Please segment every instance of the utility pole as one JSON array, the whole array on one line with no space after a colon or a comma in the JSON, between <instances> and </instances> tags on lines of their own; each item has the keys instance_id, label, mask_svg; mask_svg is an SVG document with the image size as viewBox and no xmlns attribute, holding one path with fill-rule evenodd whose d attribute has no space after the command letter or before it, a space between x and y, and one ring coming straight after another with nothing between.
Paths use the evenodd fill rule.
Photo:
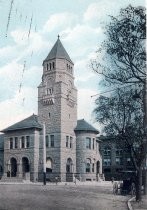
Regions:
<instances>
[{"instance_id":1,"label":"utility pole","mask_svg":"<svg viewBox=\"0 0 147 210\"><path fill-rule=\"evenodd\" d=\"M43 184L46 185L46 132L45 121L43 124Z\"/></svg>"}]
</instances>

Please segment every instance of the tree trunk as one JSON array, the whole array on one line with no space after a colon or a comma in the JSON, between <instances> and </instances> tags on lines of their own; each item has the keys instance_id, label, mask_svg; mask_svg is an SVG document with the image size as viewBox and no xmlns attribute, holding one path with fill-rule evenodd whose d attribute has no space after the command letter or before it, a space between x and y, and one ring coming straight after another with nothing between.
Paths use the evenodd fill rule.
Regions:
<instances>
[{"instance_id":1,"label":"tree trunk","mask_svg":"<svg viewBox=\"0 0 147 210\"><path fill-rule=\"evenodd\" d=\"M141 201L141 196L142 182L142 169L140 166L138 170L137 169L136 183L136 201Z\"/></svg>"}]
</instances>

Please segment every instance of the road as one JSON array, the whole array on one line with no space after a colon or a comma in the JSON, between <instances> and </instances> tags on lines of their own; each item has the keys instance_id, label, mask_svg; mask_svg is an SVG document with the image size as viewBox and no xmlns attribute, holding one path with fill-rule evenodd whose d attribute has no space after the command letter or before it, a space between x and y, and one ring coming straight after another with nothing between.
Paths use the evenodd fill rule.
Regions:
<instances>
[{"instance_id":1,"label":"road","mask_svg":"<svg viewBox=\"0 0 147 210\"><path fill-rule=\"evenodd\" d=\"M126 202L128 198L126 196L114 195L112 193L112 186L105 186L99 185L101 186L79 185L52 185L46 185L46 186L34 184L29 185L27 184L0 184L0 210L119 210L126 210L127 208Z\"/></svg>"}]
</instances>

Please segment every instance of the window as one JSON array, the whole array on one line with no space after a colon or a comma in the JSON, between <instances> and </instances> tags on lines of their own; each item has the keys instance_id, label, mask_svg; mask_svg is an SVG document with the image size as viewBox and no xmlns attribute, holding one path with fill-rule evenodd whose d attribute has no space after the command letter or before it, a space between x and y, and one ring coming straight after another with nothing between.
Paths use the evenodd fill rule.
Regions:
<instances>
[{"instance_id":1,"label":"window","mask_svg":"<svg viewBox=\"0 0 147 210\"><path fill-rule=\"evenodd\" d=\"M49 68L51 71L51 63L49 63Z\"/></svg>"},{"instance_id":2,"label":"window","mask_svg":"<svg viewBox=\"0 0 147 210\"><path fill-rule=\"evenodd\" d=\"M18 137L15 137L15 148L18 148Z\"/></svg>"},{"instance_id":3,"label":"window","mask_svg":"<svg viewBox=\"0 0 147 210\"><path fill-rule=\"evenodd\" d=\"M30 146L30 136L26 136L26 148L29 148Z\"/></svg>"},{"instance_id":4,"label":"window","mask_svg":"<svg viewBox=\"0 0 147 210\"><path fill-rule=\"evenodd\" d=\"M10 138L10 149L13 149L13 138Z\"/></svg>"},{"instance_id":5,"label":"window","mask_svg":"<svg viewBox=\"0 0 147 210\"><path fill-rule=\"evenodd\" d=\"M110 156L111 154L111 148L109 147L105 147L104 151L104 155L106 155Z\"/></svg>"},{"instance_id":6,"label":"window","mask_svg":"<svg viewBox=\"0 0 147 210\"><path fill-rule=\"evenodd\" d=\"M66 136L66 147L68 148L69 136Z\"/></svg>"},{"instance_id":7,"label":"window","mask_svg":"<svg viewBox=\"0 0 147 210\"><path fill-rule=\"evenodd\" d=\"M122 156L123 152L123 150L121 149L116 149L116 156Z\"/></svg>"},{"instance_id":8,"label":"window","mask_svg":"<svg viewBox=\"0 0 147 210\"><path fill-rule=\"evenodd\" d=\"M90 168L91 160L90 159L86 159L86 173L89 173L90 172Z\"/></svg>"},{"instance_id":9,"label":"window","mask_svg":"<svg viewBox=\"0 0 147 210\"><path fill-rule=\"evenodd\" d=\"M95 148L95 144L94 146L95 140L93 137L93 151Z\"/></svg>"},{"instance_id":10,"label":"window","mask_svg":"<svg viewBox=\"0 0 147 210\"><path fill-rule=\"evenodd\" d=\"M49 115L48 113L49 117L49 119L51 115L49 111Z\"/></svg>"},{"instance_id":11,"label":"window","mask_svg":"<svg viewBox=\"0 0 147 210\"><path fill-rule=\"evenodd\" d=\"M54 62L52 64L54 70L55 66L55 63Z\"/></svg>"},{"instance_id":12,"label":"window","mask_svg":"<svg viewBox=\"0 0 147 210\"><path fill-rule=\"evenodd\" d=\"M53 93L53 88L48 88L47 91L47 95L52 95Z\"/></svg>"},{"instance_id":13,"label":"window","mask_svg":"<svg viewBox=\"0 0 147 210\"><path fill-rule=\"evenodd\" d=\"M104 158L103 163L104 166L110 166L111 164L111 159L109 158Z\"/></svg>"},{"instance_id":14,"label":"window","mask_svg":"<svg viewBox=\"0 0 147 210\"><path fill-rule=\"evenodd\" d=\"M25 140L23 135L21 138L21 148L25 148Z\"/></svg>"},{"instance_id":15,"label":"window","mask_svg":"<svg viewBox=\"0 0 147 210\"><path fill-rule=\"evenodd\" d=\"M116 157L116 164L118 165L122 165L122 158L118 157Z\"/></svg>"},{"instance_id":16,"label":"window","mask_svg":"<svg viewBox=\"0 0 147 210\"><path fill-rule=\"evenodd\" d=\"M87 149L91 149L91 138L87 137L86 138L86 147Z\"/></svg>"},{"instance_id":17,"label":"window","mask_svg":"<svg viewBox=\"0 0 147 210\"><path fill-rule=\"evenodd\" d=\"M51 135L50 138L50 144L51 142L50 146L53 147L54 147L54 135Z\"/></svg>"},{"instance_id":18,"label":"window","mask_svg":"<svg viewBox=\"0 0 147 210\"><path fill-rule=\"evenodd\" d=\"M94 172L94 162L92 165L92 172Z\"/></svg>"},{"instance_id":19,"label":"window","mask_svg":"<svg viewBox=\"0 0 147 210\"><path fill-rule=\"evenodd\" d=\"M47 70L49 70L49 67L47 63Z\"/></svg>"},{"instance_id":20,"label":"window","mask_svg":"<svg viewBox=\"0 0 147 210\"><path fill-rule=\"evenodd\" d=\"M73 137L70 137L70 148L72 148L73 141Z\"/></svg>"},{"instance_id":21,"label":"window","mask_svg":"<svg viewBox=\"0 0 147 210\"><path fill-rule=\"evenodd\" d=\"M127 158L127 165L131 165L131 158Z\"/></svg>"},{"instance_id":22,"label":"window","mask_svg":"<svg viewBox=\"0 0 147 210\"><path fill-rule=\"evenodd\" d=\"M46 137L46 147L49 147L49 139L47 134Z\"/></svg>"}]
</instances>

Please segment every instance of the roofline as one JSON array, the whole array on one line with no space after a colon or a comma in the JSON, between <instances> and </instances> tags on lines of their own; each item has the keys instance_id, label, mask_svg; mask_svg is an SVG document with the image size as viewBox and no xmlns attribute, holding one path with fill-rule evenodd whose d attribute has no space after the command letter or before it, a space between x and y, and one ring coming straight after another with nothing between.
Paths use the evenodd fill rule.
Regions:
<instances>
[{"instance_id":1,"label":"roofline","mask_svg":"<svg viewBox=\"0 0 147 210\"><path fill-rule=\"evenodd\" d=\"M36 129L42 130L42 128L41 127L37 127L36 125L36 127L34 126L32 127L26 127L13 129L4 129L0 131L1 132L6 133L4 132L14 131L27 129L38 128Z\"/></svg>"}]
</instances>

